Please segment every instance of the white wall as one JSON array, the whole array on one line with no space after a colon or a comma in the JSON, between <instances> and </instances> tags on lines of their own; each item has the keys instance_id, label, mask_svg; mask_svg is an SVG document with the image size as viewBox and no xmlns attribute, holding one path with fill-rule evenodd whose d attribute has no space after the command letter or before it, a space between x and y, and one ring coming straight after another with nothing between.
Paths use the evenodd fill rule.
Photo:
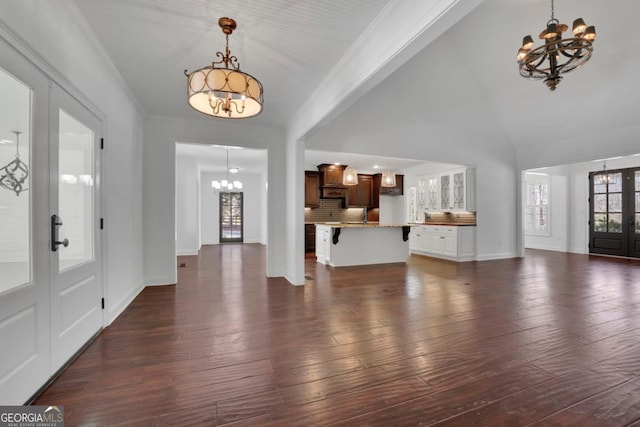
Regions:
<instances>
[{"instance_id":1,"label":"white wall","mask_svg":"<svg viewBox=\"0 0 640 427\"><path fill-rule=\"evenodd\" d=\"M286 226L286 171L282 164L286 154L284 133L278 129L252 125L248 122L236 123L202 116L194 112L194 119L188 119L161 117L149 117L145 124L145 132L143 174L144 261L145 283L150 284L167 284L176 283L177 271L175 259L176 253L176 240L175 185L176 179L175 142L229 145L268 150L268 179L269 187L268 196L267 275L271 277L285 276L287 272L285 240Z\"/></svg>"},{"instance_id":2,"label":"white wall","mask_svg":"<svg viewBox=\"0 0 640 427\"><path fill-rule=\"evenodd\" d=\"M400 196L395 196L381 195L379 199L379 222L382 224L401 224L406 223L406 199L404 195ZM405 184L404 187L405 194L409 187Z\"/></svg>"},{"instance_id":3,"label":"white wall","mask_svg":"<svg viewBox=\"0 0 640 427\"><path fill-rule=\"evenodd\" d=\"M468 73L463 65L465 56L452 54L455 50L446 37L441 37L358 101L328 126L318 129L307 141L307 148L369 154L453 164L476 166L477 256L479 260L513 257L517 255L517 196L519 192L515 149L503 131L495 125L497 120L490 109L480 100L484 98L481 87L470 85L456 85L456 81L473 81L474 76ZM434 67L433 64L448 63L448 67ZM437 98L438 103L430 101Z\"/></svg>"},{"instance_id":4,"label":"white wall","mask_svg":"<svg viewBox=\"0 0 640 427\"><path fill-rule=\"evenodd\" d=\"M175 205L176 215L176 251L177 255L197 255L200 248L200 180L198 164L196 159L186 156L177 156L176 163L176 180L175 184L176 192L176 201Z\"/></svg>"},{"instance_id":5,"label":"white wall","mask_svg":"<svg viewBox=\"0 0 640 427\"><path fill-rule=\"evenodd\" d=\"M142 231L141 177L142 115L134 99L129 96L131 92L111 63L73 2L66 0L47 2L36 0L24 0L17 2L2 2L1 24L19 36L20 41L28 46L16 46L19 50L29 57L50 76L102 119L106 144L103 154L103 213L105 228L103 235L104 274L108 321L113 320L142 288Z\"/></svg>"}]
</instances>

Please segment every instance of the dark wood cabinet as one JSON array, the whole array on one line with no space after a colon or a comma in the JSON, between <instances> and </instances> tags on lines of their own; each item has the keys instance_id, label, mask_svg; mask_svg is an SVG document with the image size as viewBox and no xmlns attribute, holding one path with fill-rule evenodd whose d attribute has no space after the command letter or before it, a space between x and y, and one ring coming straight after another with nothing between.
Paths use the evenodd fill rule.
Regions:
<instances>
[{"instance_id":1,"label":"dark wood cabinet","mask_svg":"<svg viewBox=\"0 0 640 427\"><path fill-rule=\"evenodd\" d=\"M346 199L347 194L347 190L345 187L341 188L333 187L321 187L321 198L330 199Z\"/></svg>"},{"instance_id":2,"label":"dark wood cabinet","mask_svg":"<svg viewBox=\"0 0 640 427\"><path fill-rule=\"evenodd\" d=\"M316 237L316 233L315 224L305 224L305 253L315 252Z\"/></svg>"},{"instance_id":3,"label":"dark wood cabinet","mask_svg":"<svg viewBox=\"0 0 640 427\"><path fill-rule=\"evenodd\" d=\"M366 207L371 208L373 205L372 194L373 196L373 175L358 174L358 185L347 186L347 207Z\"/></svg>"},{"instance_id":4,"label":"dark wood cabinet","mask_svg":"<svg viewBox=\"0 0 640 427\"><path fill-rule=\"evenodd\" d=\"M305 171L305 207L314 208L319 208L320 188L320 175L318 172L310 171Z\"/></svg>"},{"instance_id":5,"label":"dark wood cabinet","mask_svg":"<svg viewBox=\"0 0 640 427\"><path fill-rule=\"evenodd\" d=\"M321 164L317 166L320 174L320 187L334 187L345 188L342 182L343 176L343 172L346 167L345 165Z\"/></svg>"}]
</instances>

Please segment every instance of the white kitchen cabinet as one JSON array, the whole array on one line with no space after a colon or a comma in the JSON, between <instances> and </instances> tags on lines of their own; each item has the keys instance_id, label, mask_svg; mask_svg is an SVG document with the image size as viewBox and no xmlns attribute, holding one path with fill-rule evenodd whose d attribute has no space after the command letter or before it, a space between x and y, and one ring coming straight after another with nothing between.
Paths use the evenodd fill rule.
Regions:
<instances>
[{"instance_id":1,"label":"white kitchen cabinet","mask_svg":"<svg viewBox=\"0 0 640 427\"><path fill-rule=\"evenodd\" d=\"M475 168L462 168L464 169L453 170L439 175L439 208L443 211L475 211Z\"/></svg>"},{"instance_id":2,"label":"white kitchen cabinet","mask_svg":"<svg viewBox=\"0 0 640 427\"><path fill-rule=\"evenodd\" d=\"M413 227L410 236L410 249L412 253L420 254L458 261L469 261L475 259L475 226L447 226L422 225Z\"/></svg>"},{"instance_id":3,"label":"white kitchen cabinet","mask_svg":"<svg viewBox=\"0 0 640 427\"><path fill-rule=\"evenodd\" d=\"M425 210L429 212L434 212L440 210L440 175L434 175L426 178L426 197Z\"/></svg>"},{"instance_id":4,"label":"white kitchen cabinet","mask_svg":"<svg viewBox=\"0 0 640 427\"><path fill-rule=\"evenodd\" d=\"M328 264L330 260L330 252L331 232L331 228L327 226L321 225L316 225L316 254L317 262L324 264Z\"/></svg>"},{"instance_id":5,"label":"white kitchen cabinet","mask_svg":"<svg viewBox=\"0 0 640 427\"><path fill-rule=\"evenodd\" d=\"M427 226L416 226L412 228L409 237L409 246L411 251L420 251L427 252L429 249L429 235Z\"/></svg>"}]
</instances>

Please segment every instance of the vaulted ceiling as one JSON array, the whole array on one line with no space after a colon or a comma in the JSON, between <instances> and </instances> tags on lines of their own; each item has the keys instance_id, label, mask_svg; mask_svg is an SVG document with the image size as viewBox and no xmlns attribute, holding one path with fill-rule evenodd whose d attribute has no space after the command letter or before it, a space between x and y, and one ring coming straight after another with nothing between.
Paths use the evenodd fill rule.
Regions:
<instances>
[{"instance_id":1,"label":"vaulted ceiling","mask_svg":"<svg viewBox=\"0 0 640 427\"><path fill-rule=\"evenodd\" d=\"M640 3L636 0L617 0L613 2L574 0L556 0L555 16L569 25L577 16L596 26L598 34L592 59L582 68L566 76L555 92L550 92L542 82L527 81L519 76L515 56L524 34L539 35L550 15L550 3L545 0L476 0L477 6L461 19L449 24L443 34L419 52L416 60L406 63L411 69L401 69L397 97L381 108L424 108L425 114L443 118L442 109L484 109L482 117L487 126L500 129L515 148L531 146L546 141L574 138L636 123L640 105L640 85L638 79L640 39L635 21L640 14ZM200 116L187 106L184 69L192 70L207 65L224 46L224 37L217 25L219 16L231 16L238 22L238 28L230 38L231 52L238 57L242 69L260 79L265 87L265 111L251 122L263 125L284 127L323 81L367 29L373 26L390 36L401 29L382 25L376 18L398 5L398 1L376 0L343 1L339 0L288 0L228 2L213 0L74 0L147 113L187 117ZM442 125L456 126L456 122L446 123Z\"/></svg>"}]
</instances>

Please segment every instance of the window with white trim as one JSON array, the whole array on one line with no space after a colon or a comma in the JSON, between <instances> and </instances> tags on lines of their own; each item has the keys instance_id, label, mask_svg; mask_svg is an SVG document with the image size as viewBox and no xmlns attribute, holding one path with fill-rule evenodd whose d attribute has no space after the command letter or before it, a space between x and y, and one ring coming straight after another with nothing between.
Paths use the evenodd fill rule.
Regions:
<instances>
[{"instance_id":1,"label":"window with white trim","mask_svg":"<svg viewBox=\"0 0 640 427\"><path fill-rule=\"evenodd\" d=\"M525 196L526 200L524 212L525 220L524 219L525 230L525 234L530 235L537 235L546 236L550 235L549 218L549 177L540 175L533 177L528 174L525 180Z\"/></svg>"}]
</instances>

